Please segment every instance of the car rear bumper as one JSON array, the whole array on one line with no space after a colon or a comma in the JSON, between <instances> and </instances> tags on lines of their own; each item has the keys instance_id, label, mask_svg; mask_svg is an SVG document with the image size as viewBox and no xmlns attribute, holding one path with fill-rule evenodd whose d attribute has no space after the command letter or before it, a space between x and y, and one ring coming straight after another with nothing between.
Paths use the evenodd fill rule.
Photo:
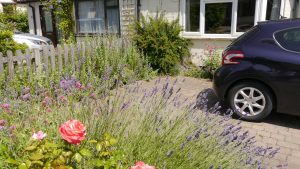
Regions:
<instances>
[{"instance_id":1,"label":"car rear bumper","mask_svg":"<svg viewBox=\"0 0 300 169\"><path fill-rule=\"evenodd\" d=\"M225 101L225 97L227 88L228 87L224 86L224 79L225 78L221 77L221 68L217 69L214 75L213 82L213 89L216 95L220 101Z\"/></svg>"}]
</instances>

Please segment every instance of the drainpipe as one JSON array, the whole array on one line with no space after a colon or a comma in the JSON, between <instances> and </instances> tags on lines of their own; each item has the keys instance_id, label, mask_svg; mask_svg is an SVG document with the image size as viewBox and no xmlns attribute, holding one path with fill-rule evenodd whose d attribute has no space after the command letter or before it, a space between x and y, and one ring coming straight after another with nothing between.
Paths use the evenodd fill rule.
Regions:
<instances>
[{"instance_id":1,"label":"drainpipe","mask_svg":"<svg viewBox=\"0 0 300 169\"><path fill-rule=\"evenodd\" d=\"M137 18L139 22L140 18L140 14L141 6L141 1L139 0L137 0Z\"/></svg>"},{"instance_id":2,"label":"drainpipe","mask_svg":"<svg viewBox=\"0 0 300 169\"><path fill-rule=\"evenodd\" d=\"M34 34L36 35L37 34L36 25L36 18L35 13L35 9L29 2L29 6L32 10L33 19L34 29Z\"/></svg>"}]
</instances>

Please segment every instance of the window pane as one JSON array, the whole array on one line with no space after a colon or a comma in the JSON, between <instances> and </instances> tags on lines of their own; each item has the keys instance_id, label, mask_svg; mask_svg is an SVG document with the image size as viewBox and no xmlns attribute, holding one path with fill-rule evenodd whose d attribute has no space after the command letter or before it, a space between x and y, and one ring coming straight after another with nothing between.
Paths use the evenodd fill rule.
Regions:
<instances>
[{"instance_id":1,"label":"window pane","mask_svg":"<svg viewBox=\"0 0 300 169\"><path fill-rule=\"evenodd\" d=\"M230 2L226 3L210 3L205 5L205 33L216 34L227 34L231 33L231 25L232 7L232 3Z\"/></svg>"},{"instance_id":2,"label":"window pane","mask_svg":"<svg viewBox=\"0 0 300 169\"><path fill-rule=\"evenodd\" d=\"M275 38L278 43L284 48L288 50L293 51L300 52L300 47L299 49L300 43L300 28L295 28L291 29L285 30L279 32L275 34Z\"/></svg>"},{"instance_id":3,"label":"window pane","mask_svg":"<svg viewBox=\"0 0 300 169\"><path fill-rule=\"evenodd\" d=\"M118 8L111 8L107 9L107 18L108 28L108 32L114 33L118 33L119 31L119 15Z\"/></svg>"},{"instance_id":4,"label":"window pane","mask_svg":"<svg viewBox=\"0 0 300 169\"><path fill-rule=\"evenodd\" d=\"M296 18L300 18L300 4L299 0L295 0L294 2L293 9L293 17Z\"/></svg>"},{"instance_id":5,"label":"window pane","mask_svg":"<svg viewBox=\"0 0 300 169\"><path fill-rule=\"evenodd\" d=\"M53 32L53 27L52 16L51 12L47 11L44 11L45 24L46 32Z\"/></svg>"},{"instance_id":6,"label":"window pane","mask_svg":"<svg viewBox=\"0 0 300 169\"><path fill-rule=\"evenodd\" d=\"M268 0L267 5L266 20L276 20L280 18L280 14L281 0Z\"/></svg>"},{"instance_id":7,"label":"window pane","mask_svg":"<svg viewBox=\"0 0 300 169\"><path fill-rule=\"evenodd\" d=\"M254 24L255 8L256 0L239 0L238 3L237 20L237 26L236 31L239 32L244 32L250 29Z\"/></svg>"},{"instance_id":8,"label":"window pane","mask_svg":"<svg viewBox=\"0 0 300 169\"><path fill-rule=\"evenodd\" d=\"M118 6L118 0L107 0L106 2L106 6Z\"/></svg>"},{"instance_id":9,"label":"window pane","mask_svg":"<svg viewBox=\"0 0 300 169\"><path fill-rule=\"evenodd\" d=\"M104 4L104 0L97 0L93 1L79 1L78 6L78 19L79 29L79 33L99 33L104 32L105 28L105 17Z\"/></svg>"},{"instance_id":10,"label":"window pane","mask_svg":"<svg viewBox=\"0 0 300 169\"><path fill-rule=\"evenodd\" d=\"M200 0L187 0L186 3L186 28L185 28L187 32L199 32L199 28L200 14Z\"/></svg>"}]
</instances>

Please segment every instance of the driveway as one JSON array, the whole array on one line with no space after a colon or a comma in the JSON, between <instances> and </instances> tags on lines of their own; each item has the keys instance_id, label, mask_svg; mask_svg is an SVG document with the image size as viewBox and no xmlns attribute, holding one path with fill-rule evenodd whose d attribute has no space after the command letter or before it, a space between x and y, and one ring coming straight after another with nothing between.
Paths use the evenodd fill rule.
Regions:
<instances>
[{"instance_id":1,"label":"driveway","mask_svg":"<svg viewBox=\"0 0 300 169\"><path fill-rule=\"evenodd\" d=\"M274 159L270 163L274 165L279 164L288 164L289 169L300 169L300 117L293 116L276 113L274 113L263 122L243 122L242 125L244 129L249 131L251 135L256 136L257 144L263 146L270 146L280 148L280 153L276 155ZM196 99L200 92L202 92L205 90L211 90L212 84L210 80L199 79L187 77L169 77L171 82L177 80L177 87L180 87L183 95L191 99ZM210 91L209 97L209 101L211 105L217 102L216 96ZM158 79L155 79L148 82L143 82L142 86L146 88L155 85L155 81ZM163 77L162 80L166 80L166 77Z\"/></svg>"}]
</instances>

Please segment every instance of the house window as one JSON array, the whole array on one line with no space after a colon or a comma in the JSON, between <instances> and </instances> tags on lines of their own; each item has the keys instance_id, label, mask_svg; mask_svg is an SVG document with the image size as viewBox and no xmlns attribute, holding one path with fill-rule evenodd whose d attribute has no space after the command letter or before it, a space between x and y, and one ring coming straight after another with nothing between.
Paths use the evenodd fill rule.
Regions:
<instances>
[{"instance_id":1,"label":"house window","mask_svg":"<svg viewBox=\"0 0 300 169\"><path fill-rule=\"evenodd\" d=\"M281 17L280 16L281 0L267 0L267 7L266 16L266 20L277 20Z\"/></svg>"},{"instance_id":2,"label":"house window","mask_svg":"<svg viewBox=\"0 0 300 169\"><path fill-rule=\"evenodd\" d=\"M77 32L80 33L103 33L107 32L112 33L118 33L119 31L120 24L119 23L119 13L118 0L79 0L76 4L77 28Z\"/></svg>"},{"instance_id":3,"label":"house window","mask_svg":"<svg viewBox=\"0 0 300 169\"><path fill-rule=\"evenodd\" d=\"M186 3L186 31L193 32L199 32L200 26L199 22L200 20L200 0L187 0Z\"/></svg>"},{"instance_id":4,"label":"house window","mask_svg":"<svg viewBox=\"0 0 300 169\"><path fill-rule=\"evenodd\" d=\"M255 13L256 1L254 0L240 0L238 1L237 12L237 26L236 31L239 32L244 32L248 30L254 25L255 17Z\"/></svg>"},{"instance_id":5,"label":"house window","mask_svg":"<svg viewBox=\"0 0 300 169\"><path fill-rule=\"evenodd\" d=\"M255 25L257 12L256 8L260 0L185 0L185 16L184 21L185 31L186 35L196 35L214 37L235 37L248 30Z\"/></svg>"},{"instance_id":6,"label":"house window","mask_svg":"<svg viewBox=\"0 0 300 169\"><path fill-rule=\"evenodd\" d=\"M209 3L205 4L205 33L210 34L229 34L231 33L232 9L232 2L225 2L223 3Z\"/></svg>"},{"instance_id":7,"label":"house window","mask_svg":"<svg viewBox=\"0 0 300 169\"><path fill-rule=\"evenodd\" d=\"M300 0L295 0L293 6L293 18L300 18L300 1L299 3Z\"/></svg>"}]
</instances>

